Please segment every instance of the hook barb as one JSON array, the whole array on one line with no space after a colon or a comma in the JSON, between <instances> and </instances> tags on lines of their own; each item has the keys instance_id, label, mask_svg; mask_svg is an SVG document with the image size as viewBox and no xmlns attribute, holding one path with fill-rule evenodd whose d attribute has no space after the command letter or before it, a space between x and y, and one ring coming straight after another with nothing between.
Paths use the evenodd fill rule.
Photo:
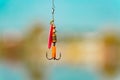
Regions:
<instances>
[{"instance_id":1,"label":"hook barb","mask_svg":"<svg viewBox=\"0 0 120 80\"><path fill-rule=\"evenodd\" d=\"M54 58L49 58L48 55L47 51L46 53L46 57L48 60L52 60Z\"/></svg>"},{"instance_id":2,"label":"hook barb","mask_svg":"<svg viewBox=\"0 0 120 80\"><path fill-rule=\"evenodd\" d=\"M59 58L55 58L55 60L60 60L61 58L61 52L59 55Z\"/></svg>"}]
</instances>

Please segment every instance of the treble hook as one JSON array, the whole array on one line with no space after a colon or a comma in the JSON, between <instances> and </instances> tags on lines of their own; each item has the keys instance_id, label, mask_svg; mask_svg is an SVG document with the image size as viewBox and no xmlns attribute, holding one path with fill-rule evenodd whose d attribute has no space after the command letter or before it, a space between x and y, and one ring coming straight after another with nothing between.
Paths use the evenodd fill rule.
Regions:
<instances>
[{"instance_id":1,"label":"treble hook","mask_svg":"<svg viewBox=\"0 0 120 80\"><path fill-rule=\"evenodd\" d=\"M61 58L61 53L59 54L59 58L56 58L56 47L54 45L52 48L52 57L50 58L48 57L48 53L46 51L46 58L49 60L60 60Z\"/></svg>"},{"instance_id":2,"label":"treble hook","mask_svg":"<svg viewBox=\"0 0 120 80\"><path fill-rule=\"evenodd\" d=\"M61 53L59 54L59 58L53 57L50 58L48 57L48 53L46 51L46 58L49 60L60 60L61 58Z\"/></svg>"}]
</instances>

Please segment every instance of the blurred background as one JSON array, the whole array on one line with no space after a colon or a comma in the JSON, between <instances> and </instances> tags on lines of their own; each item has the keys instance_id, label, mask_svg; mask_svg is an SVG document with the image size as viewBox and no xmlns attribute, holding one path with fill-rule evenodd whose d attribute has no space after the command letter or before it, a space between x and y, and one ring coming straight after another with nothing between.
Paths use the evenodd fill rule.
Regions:
<instances>
[{"instance_id":1,"label":"blurred background","mask_svg":"<svg viewBox=\"0 0 120 80\"><path fill-rule=\"evenodd\" d=\"M62 56L61 60L57 61L50 61L46 59L46 51L51 52L47 48L49 28L51 19L51 9L52 3L51 5L52 0L0 0L0 80L120 80L120 35L119 37L120 31L120 0L55 0L55 22L57 29L58 40L57 45L57 53L61 52Z\"/></svg>"}]
</instances>

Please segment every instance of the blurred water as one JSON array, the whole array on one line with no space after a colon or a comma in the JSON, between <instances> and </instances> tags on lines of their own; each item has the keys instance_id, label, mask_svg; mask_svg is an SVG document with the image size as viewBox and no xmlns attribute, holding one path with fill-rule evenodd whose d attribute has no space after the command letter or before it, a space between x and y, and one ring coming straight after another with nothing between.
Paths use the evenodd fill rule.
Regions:
<instances>
[{"instance_id":1,"label":"blurred water","mask_svg":"<svg viewBox=\"0 0 120 80\"><path fill-rule=\"evenodd\" d=\"M73 67L69 65L62 65L60 66L52 67L50 74L48 78L48 80L99 80L99 76L94 72L96 71L92 71L84 67L80 67L80 66Z\"/></svg>"}]
</instances>

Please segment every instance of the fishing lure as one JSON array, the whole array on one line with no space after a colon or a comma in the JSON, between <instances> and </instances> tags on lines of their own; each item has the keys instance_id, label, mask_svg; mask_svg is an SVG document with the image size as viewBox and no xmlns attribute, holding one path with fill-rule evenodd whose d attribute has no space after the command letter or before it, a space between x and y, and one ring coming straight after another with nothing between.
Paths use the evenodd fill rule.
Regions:
<instances>
[{"instance_id":1,"label":"fishing lure","mask_svg":"<svg viewBox=\"0 0 120 80\"><path fill-rule=\"evenodd\" d=\"M50 27L48 41L48 49L51 49L51 45L52 47L52 57L50 58L48 58L48 53L46 53L46 58L49 60L53 60L51 59L56 60L60 60L61 58L61 52L58 59L57 57L56 59L56 54L57 56L56 51L56 46L57 38L56 31L56 27L54 23L54 13L55 9L54 4L54 0L52 0L53 7L52 8L52 21L50 23Z\"/></svg>"}]
</instances>

